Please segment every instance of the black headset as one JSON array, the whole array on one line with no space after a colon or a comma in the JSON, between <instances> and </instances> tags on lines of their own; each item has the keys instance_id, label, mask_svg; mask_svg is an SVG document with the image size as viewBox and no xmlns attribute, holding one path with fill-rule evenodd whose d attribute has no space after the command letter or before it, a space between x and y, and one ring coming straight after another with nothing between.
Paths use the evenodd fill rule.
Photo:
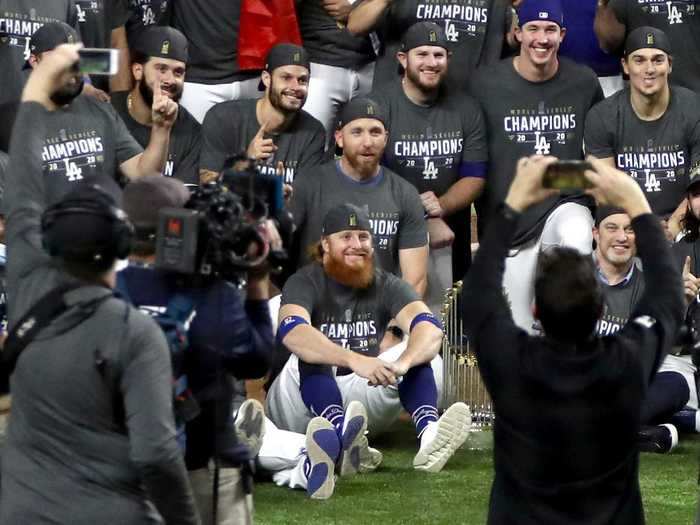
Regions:
<instances>
[{"instance_id":1,"label":"black headset","mask_svg":"<svg viewBox=\"0 0 700 525\"><path fill-rule=\"evenodd\" d=\"M107 220L111 223L111 229L109 233L109 238L105 238L105 244L108 248L109 254L123 260L130 254L134 233L134 228L124 211L113 205L108 204L106 199L102 202L85 198L75 197L65 199L47 208L41 218L42 240L44 247L51 256L61 256L67 252L65 244L51 235L51 230L55 223L65 217L75 215L97 216ZM111 199L107 193L97 186L91 186L95 189L103 193Z\"/></svg>"}]
</instances>

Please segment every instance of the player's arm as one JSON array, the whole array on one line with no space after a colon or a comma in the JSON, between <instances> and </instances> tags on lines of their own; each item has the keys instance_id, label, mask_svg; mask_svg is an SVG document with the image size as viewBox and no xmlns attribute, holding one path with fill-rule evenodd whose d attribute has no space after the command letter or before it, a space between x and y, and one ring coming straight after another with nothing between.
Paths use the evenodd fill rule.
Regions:
<instances>
[{"instance_id":1,"label":"player's arm","mask_svg":"<svg viewBox=\"0 0 700 525\"><path fill-rule=\"evenodd\" d=\"M310 364L317 364L349 368L359 375L366 378L373 384L394 384L396 380L390 365L378 359L364 356L335 344L322 333L311 325L309 312L303 307L293 304L285 304L280 308L279 317L280 321L277 331L277 337L280 342L303 361Z\"/></svg>"},{"instance_id":2,"label":"player's arm","mask_svg":"<svg viewBox=\"0 0 700 525\"><path fill-rule=\"evenodd\" d=\"M119 55L118 57L119 67L116 75L110 77L109 83L111 92L120 91L129 91L131 88L130 57L125 26L121 25L111 31L111 47L118 50Z\"/></svg>"},{"instance_id":3,"label":"player's arm","mask_svg":"<svg viewBox=\"0 0 700 525\"><path fill-rule=\"evenodd\" d=\"M485 179L481 177L475 177L469 176L461 178L452 185L445 194L440 197L439 201L443 217L448 216L472 204L481 193L484 187Z\"/></svg>"},{"instance_id":4,"label":"player's arm","mask_svg":"<svg viewBox=\"0 0 700 525\"><path fill-rule=\"evenodd\" d=\"M396 316L396 322L409 336L407 347L398 360L394 362L394 370L397 375L403 375L412 367L421 364L430 362L439 352L443 336L442 326L439 320L432 314L427 306L421 301L413 301L404 307Z\"/></svg>"},{"instance_id":5,"label":"player's arm","mask_svg":"<svg viewBox=\"0 0 700 525\"><path fill-rule=\"evenodd\" d=\"M153 122L149 142L143 153L135 156L121 163L120 168L123 174L132 180L146 175L161 175L167 158L170 141L170 132L177 118L178 104L162 93L160 89L155 89L152 110L152 118Z\"/></svg>"},{"instance_id":6,"label":"player's arm","mask_svg":"<svg viewBox=\"0 0 700 525\"><path fill-rule=\"evenodd\" d=\"M613 7L610 5L609 0L598 0L594 24L594 30L600 46L605 52L614 53L622 47L626 32L626 25L619 20Z\"/></svg>"},{"instance_id":7,"label":"player's arm","mask_svg":"<svg viewBox=\"0 0 700 525\"><path fill-rule=\"evenodd\" d=\"M422 298L427 288L427 279L428 257L429 249L427 243L426 245L414 248L399 249L399 265L402 277Z\"/></svg>"},{"instance_id":8,"label":"player's arm","mask_svg":"<svg viewBox=\"0 0 700 525\"><path fill-rule=\"evenodd\" d=\"M364 35L370 32L375 28L379 21L391 4L393 0L364 0L353 7L348 17L347 24L347 28L349 32L355 35L360 36Z\"/></svg>"}]
</instances>

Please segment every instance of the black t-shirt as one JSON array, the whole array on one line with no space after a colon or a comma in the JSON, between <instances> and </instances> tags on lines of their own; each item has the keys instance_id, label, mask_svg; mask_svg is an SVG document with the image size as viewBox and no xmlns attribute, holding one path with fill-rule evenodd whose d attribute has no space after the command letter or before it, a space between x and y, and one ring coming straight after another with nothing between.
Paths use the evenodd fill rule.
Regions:
<instances>
[{"instance_id":1,"label":"black t-shirt","mask_svg":"<svg viewBox=\"0 0 700 525\"><path fill-rule=\"evenodd\" d=\"M198 167L201 144L200 124L194 118L183 106L179 106L177 119L171 131L168 155L163 171L163 175L174 177L187 184L198 184L199 180ZM111 101L126 126L132 135L142 147L146 148L150 139L151 128L141 124L132 118L127 108L128 91L112 93Z\"/></svg>"},{"instance_id":2,"label":"black t-shirt","mask_svg":"<svg viewBox=\"0 0 700 525\"><path fill-rule=\"evenodd\" d=\"M421 201L415 188L403 179L386 168L382 168L382 173L368 182L362 183L353 180L342 172L336 160L315 168L310 172L300 173L295 180L290 207L296 226L301 252L296 266L300 267L308 261L306 249L320 240L323 219L329 210L344 203L350 203L367 209L372 229L376 260L379 267L396 275L400 274L399 250L419 247L427 245L427 233Z\"/></svg>"},{"instance_id":3,"label":"black t-shirt","mask_svg":"<svg viewBox=\"0 0 700 525\"><path fill-rule=\"evenodd\" d=\"M327 275L320 264L312 263L301 269L288 279L283 289L281 301L281 305L292 304L305 308L311 316L311 325L320 331L333 342L349 350L371 357L379 356L379 345L383 337L388 322L393 318L409 303L420 300L415 291L404 281L390 273L376 268L374 282L366 289L355 289L338 283Z\"/></svg>"},{"instance_id":4,"label":"black t-shirt","mask_svg":"<svg viewBox=\"0 0 700 525\"><path fill-rule=\"evenodd\" d=\"M256 72L244 73L239 70L237 53L240 17L241 0L174 0L172 7L172 26L180 30L189 41L189 60L187 70L187 82L207 84L222 84L254 76Z\"/></svg>"},{"instance_id":5,"label":"black t-shirt","mask_svg":"<svg viewBox=\"0 0 700 525\"><path fill-rule=\"evenodd\" d=\"M74 188L74 184L95 176L110 176L117 177L120 164L141 153L142 149L132 136L122 120L111 105L81 94L68 106L50 113L47 117L46 127L47 131L42 154L42 165L44 174L46 196L49 202L55 202Z\"/></svg>"},{"instance_id":6,"label":"black t-shirt","mask_svg":"<svg viewBox=\"0 0 700 525\"><path fill-rule=\"evenodd\" d=\"M635 263L632 267L631 272L627 278L615 285L608 285L599 273L599 277L604 300L603 312L596 326L596 333L601 336L612 335L623 327L627 322L634 308L641 297L644 290L643 272Z\"/></svg>"},{"instance_id":7,"label":"black t-shirt","mask_svg":"<svg viewBox=\"0 0 700 525\"><path fill-rule=\"evenodd\" d=\"M494 66L479 69L471 88L473 95L480 102L484 112L489 140L489 168L484 192L478 204L480 226L504 199L514 175L517 162L521 157L535 154L554 155L561 159L581 159L585 116L588 111L594 104L603 99L602 89L593 71L559 56L559 68L554 77L544 82L537 83L526 80L515 71L512 58L504 59ZM548 199L522 213L514 243L518 245L538 235L548 214L561 202L572 197L563 195Z\"/></svg>"},{"instance_id":8,"label":"black t-shirt","mask_svg":"<svg viewBox=\"0 0 700 525\"><path fill-rule=\"evenodd\" d=\"M644 191L654 212L663 216L671 214L684 198L691 168L700 161L700 96L687 89L674 86L671 91L670 103L664 115L655 121L644 121L637 116L631 104L629 88L618 92L593 107L586 118L585 135L585 147L587 152L599 158L613 157L617 167L631 175Z\"/></svg>"},{"instance_id":9,"label":"black t-shirt","mask_svg":"<svg viewBox=\"0 0 700 525\"><path fill-rule=\"evenodd\" d=\"M170 0L129 0L128 9L128 18L125 25L129 42L131 43L135 37L142 29L151 25L169 25L169 11L168 9L171 4Z\"/></svg>"},{"instance_id":10,"label":"black t-shirt","mask_svg":"<svg viewBox=\"0 0 700 525\"><path fill-rule=\"evenodd\" d=\"M649 26L663 30L669 38L673 56L673 70L670 76L670 81L700 93L700 34L700 16L694 0L610 0L610 4L618 20L625 25L627 34L638 27Z\"/></svg>"},{"instance_id":11,"label":"black t-shirt","mask_svg":"<svg viewBox=\"0 0 700 525\"><path fill-rule=\"evenodd\" d=\"M214 106L208 111L202 124L203 142L200 168L213 171L221 171L228 157L245 152L261 126L256 115L256 100L247 99L220 103ZM263 173L276 174L279 161L284 164L284 182L289 184L293 182L296 172L305 171L322 162L324 157L325 131L321 123L301 109L289 129L275 135L270 135L278 149L264 164L258 164L258 170Z\"/></svg>"},{"instance_id":12,"label":"black t-shirt","mask_svg":"<svg viewBox=\"0 0 700 525\"><path fill-rule=\"evenodd\" d=\"M22 89L27 77L27 73L22 71L22 67L29 57L29 47L30 39L36 30L46 23L60 21L78 29L77 11L73 0L0 0L0 69L2 76L0 83L0 103L15 101L20 99Z\"/></svg>"},{"instance_id":13,"label":"black t-shirt","mask_svg":"<svg viewBox=\"0 0 700 525\"><path fill-rule=\"evenodd\" d=\"M500 0L404 0L390 5L378 29L384 45L375 65L374 86L379 86L396 78L398 65L396 54L400 47L400 41L406 29L417 22L424 21L434 22L442 26L450 43L452 52L448 73L448 85L451 91L466 87L468 79L476 67L491 64L500 58L503 39L507 4Z\"/></svg>"},{"instance_id":14,"label":"black t-shirt","mask_svg":"<svg viewBox=\"0 0 700 525\"><path fill-rule=\"evenodd\" d=\"M321 0L300 0L297 4L299 27L304 46L313 62L339 67L356 69L374 60L375 54L369 37L353 36L345 27L338 24L334 18L329 15L323 7Z\"/></svg>"}]
</instances>

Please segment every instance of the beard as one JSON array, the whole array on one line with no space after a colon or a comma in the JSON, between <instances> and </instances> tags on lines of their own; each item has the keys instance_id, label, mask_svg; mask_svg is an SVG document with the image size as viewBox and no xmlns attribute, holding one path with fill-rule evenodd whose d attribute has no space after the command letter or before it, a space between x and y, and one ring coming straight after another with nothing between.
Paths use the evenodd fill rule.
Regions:
<instances>
[{"instance_id":1,"label":"beard","mask_svg":"<svg viewBox=\"0 0 700 525\"><path fill-rule=\"evenodd\" d=\"M148 86L145 80L141 80L138 84L139 91L145 103L150 107L153 105L154 93L152 89ZM173 85L167 90L170 94L170 98L175 102L178 103L182 95L182 88L175 85Z\"/></svg>"},{"instance_id":2,"label":"beard","mask_svg":"<svg viewBox=\"0 0 700 525\"><path fill-rule=\"evenodd\" d=\"M282 91L277 91L275 88L274 83L271 79L269 90L269 100L271 105L276 109L282 113L286 114L290 114L298 112L303 106L305 104L306 98L303 98L299 107L291 106L285 104Z\"/></svg>"},{"instance_id":3,"label":"beard","mask_svg":"<svg viewBox=\"0 0 700 525\"><path fill-rule=\"evenodd\" d=\"M446 71L442 71L436 83L431 85L426 85L421 79L419 71L413 69L412 65L408 62L406 70L406 76L414 86L424 93L431 93L442 88L445 79Z\"/></svg>"},{"instance_id":4,"label":"beard","mask_svg":"<svg viewBox=\"0 0 700 525\"><path fill-rule=\"evenodd\" d=\"M75 98L81 94L84 84L84 80L81 78L76 84L70 85L70 84L63 87L55 92L50 96L50 100L55 104L60 107L70 104Z\"/></svg>"},{"instance_id":5,"label":"beard","mask_svg":"<svg viewBox=\"0 0 700 525\"><path fill-rule=\"evenodd\" d=\"M357 289L366 289L374 282L374 264L373 255L368 255L360 266L349 266L341 259L334 258L331 254L327 254L322 263L326 274L341 284Z\"/></svg>"}]
</instances>

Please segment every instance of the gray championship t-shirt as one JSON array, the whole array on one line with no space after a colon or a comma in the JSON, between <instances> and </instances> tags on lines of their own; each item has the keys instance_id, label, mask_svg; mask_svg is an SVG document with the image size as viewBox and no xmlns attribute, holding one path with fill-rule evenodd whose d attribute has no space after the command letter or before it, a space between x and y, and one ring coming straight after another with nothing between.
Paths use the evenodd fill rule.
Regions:
<instances>
[{"instance_id":1,"label":"gray championship t-shirt","mask_svg":"<svg viewBox=\"0 0 700 525\"><path fill-rule=\"evenodd\" d=\"M78 29L78 17L76 7L73 0L0 0L0 69L2 76L0 83L0 103L20 100L22 89L27 77L27 73L22 71L23 66L30 54L29 49L30 40L35 31L46 23L60 21Z\"/></svg>"},{"instance_id":2,"label":"gray championship t-shirt","mask_svg":"<svg viewBox=\"0 0 700 525\"><path fill-rule=\"evenodd\" d=\"M596 333L600 336L612 335L622 328L627 322L634 308L641 297L644 290L643 272L635 263L632 267L631 273L622 281L615 285L608 285L599 273L598 277L601 282L601 289L603 293L604 302L602 315L596 325Z\"/></svg>"},{"instance_id":3,"label":"gray championship t-shirt","mask_svg":"<svg viewBox=\"0 0 700 525\"><path fill-rule=\"evenodd\" d=\"M227 159L237 154L244 153L261 127L256 115L256 99L224 102L213 106L207 113L202 125L203 143L199 168L217 172L222 170ZM297 172L307 172L324 160L325 131L321 123L301 109L289 129L277 134L268 134L265 138L272 138L277 148L273 155L263 163L258 163L258 171L267 174L277 174L280 161L283 165L285 183L291 184Z\"/></svg>"},{"instance_id":4,"label":"gray championship t-shirt","mask_svg":"<svg viewBox=\"0 0 700 525\"><path fill-rule=\"evenodd\" d=\"M179 106L177 119L171 130L168 156L162 174L166 176L174 177L187 184L199 184L198 168L201 143L200 125L194 118L183 106ZM114 92L111 97L111 102L132 135L143 148L147 147L151 133L151 127L143 125L132 118L127 107L128 91Z\"/></svg>"},{"instance_id":5,"label":"gray championship t-shirt","mask_svg":"<svg viewBox=\"0 0 700 525\"><path fill-rule=\"evenodd\" d=\"M691 167L700 162L700 96L688 89L674 86L671 90L670 103L664 115L655 121L644 121L637 116L631 105L629 88L620 91L593 107L586 118L585 135L585 151L598 158L614 158L617 168L626 172L636 180L644 191L654 213L664 216L671 214L685 197Z\"/></svg>"},{"instance_id":6,"label":"gray championship t-shirt","mask_svg":"<svg viewBox=\"0 0 700 525\"><path fill-rule=\"evenodd\" d=\"M489 166L486 185L477 207L480 231L483 231L484 222L504 199L514 175L517 162L522 156L541 155L552 155L562 159L581 159L585 117L589 109L604 97L596 75L587 67L576 64L568 59L559 57L559 68L554 77L544 82L535 83L524 79L515 71L512 58L505 59L494 66L480 69L471 87L472 94L480 103L484 112L489 140ZM524 212L518 224L518 230L513 245L519 245L538 236L549 213L561 202L579 198L570 194L548 199Z\"/></svg>"},{"instance_id":7,"label":"gray championship t-shirt","mask_svg":"<svg viewBox=\"0 0 700 525\"><path fill-rule=\"evenodd\" d=\"M312 263L301 269L288 279L283 289L281 301L281 305L292 304L305 308L311 316L311 325L319 330L329 339L343 348L371 357L379 356L379 345L383 337L388 322L393 318L409 303L420 300L413 288L404 281L392 274L376 268L374 282L367 289L356 289L340 284L327 275L320 264Z\"/></svg>"},{"instance_id":8,"label":"gray championship t-shirt","mask_svg":"<svg viewBox=\"0 0 700 525\"><path fill-rule=\"evenodd\" d=\"M700 93L700 25L700 14L695 13L698 9L694 0L610 0L610 4L618 20L626 26L627 34L638 27L649 26L663 30L670 39L673 58L673 70L670 76L670 81Z\"/></svg>"},{"instance_id":9,"label":"gray championship t-shirt","mask_svg":"<svg viewBox=\"0 0 700 525\"><path fill-rule=\"evenodd\" d=\"M171 25L182 32L187 38L189 45L189 59L186 78L188 82L208 84L221 84L237 81L255 76L258 72L241 72L238 65L238 57L237 53L241 4L241 0L176 0L172 6Z\"/></svg>"},{"instance_id":10,"label":"gray championship t-shirt","mask_svg":"<svg viewBox=\"0 0 700 525\"><path fill-rule=\"evenodd\" d=\"M342 172L337 160L319 166L310 173L302 173L295 180L290 206L297 229L301 252L296 266L300 267L308 261L307 248L320 240L323 220L329 210L342 204L349 203L365 208L368 212L372 230L375 252L375 260L380 268L397 275L400 273L398 250L427 246L427 232L422 204L415 188L390 170L383 168L378 176L365 183L359 183Z\"/></svg>"},{"instance_id":11,"label":"gray championship t-shirt","mask_svg":"<svg viewBox=\"0 0 700 525\"><path fill-rule=\"evenodd\" d=\"M374 84L375 88L395 79L398 75L398 64L395 53L400 50L400 41L406 29L417 22L426 21L434 22L443 27L450 44L452 53L448 73L448 85L451 91L464 89L470 76L477 67L494 63L500 59L504 32L507 4L501 0L405 0L391 3L378 29L383 45L375 66Z\"/></svg>"},{"instance_id":12,"label":"gray championship t-shirt","mask_svg":"<svg viewBox=\"0 0 700 525\"><path fill-rule=\"evenodd\" d=\"M132 136L122 120L111 105L81 94L69 105L51 113L47 118L47 131L42 152L42 161L47 199L51 204L73 189L75 184L95 176L108 176L118 178L120 164L141 153L143 149Z\"/></svg>"},{"instance_id":13,"label":"gray championship t-shirt","mask_svg":"<svg viewBox=\"0 0 700 525\"><path fill-rule=\"evenodd\" d=\"M297 5L299 27L304 46L312 62L333 66L351 69L357 69L374 60L375 54L369 37L352 35L346 28L327 13L322 4L322 0L298 0Z\"/></svg>"}]
</instances>

